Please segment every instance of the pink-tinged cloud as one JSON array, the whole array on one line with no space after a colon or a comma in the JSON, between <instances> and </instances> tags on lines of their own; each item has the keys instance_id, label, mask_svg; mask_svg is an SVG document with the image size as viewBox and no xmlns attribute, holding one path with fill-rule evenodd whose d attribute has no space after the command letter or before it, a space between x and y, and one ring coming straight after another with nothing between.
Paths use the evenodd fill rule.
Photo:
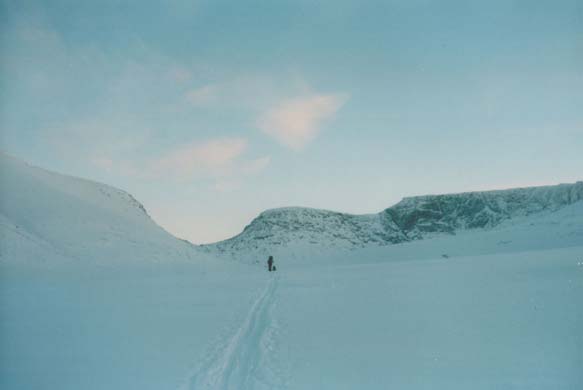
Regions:
<instances>
[{"instance_id":1,"label":"pink-tinged cloud","mask_svg":"<svg viewBox=\"0 0 583 390\"><path fill-rule=\"evenodd\" d=\"M121 175L131 177L140 177L145 175L137 169L135 165L130 163L126 161L115 160L111 158L107 157L95 157L90 159L91 163L102 170L110 173L114 172Z\"/></svg>"},{"instance_id":2,"label":"pink-tinged cloud","mask_svg":"<svg viewBox=\"0 0 583 390\"><path fill-rule=\"evenodd\" d=\"M300 150L317 136L324 122L332 118L348 99L348 95L344 94L332 94L328 95L312 95L305 97L287 100L260 116L257 123L258 127L265 133L273 137L282 144L296 151Z\"/></svg>"},{"instance_id":3,"label":"pink-tinged cloud","mask_svg":"<svg viewBox=\"0 0 583 390\"><path fill-rule=\"evenodd\" d=\"M186 177L195 175L214 176L218 176L225 175L231 172L235 161L247 149L247 140L240 138L220 138L200 143L193 143L183 147L177 148L153 163L153 171L158 175L168 175L176 177Z\"/></svg>"}]
</instances>

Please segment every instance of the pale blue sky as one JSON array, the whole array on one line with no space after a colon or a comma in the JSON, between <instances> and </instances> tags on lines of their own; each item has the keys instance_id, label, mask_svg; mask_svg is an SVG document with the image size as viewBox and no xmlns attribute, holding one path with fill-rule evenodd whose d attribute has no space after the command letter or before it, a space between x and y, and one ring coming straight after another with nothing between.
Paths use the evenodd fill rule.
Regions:
<instances>
[{"instance_id":1,"label":"pale blue sky","mask_svg":"<svg viewBox=\"0 0 583 390\"><path fill-rule=\"evenodd\" d=\"M583 5L582 1L341 1L58 1L0 0L1 51L0 74L0 149L35 165L111 184L133 193L166 230L197 243L219 240L238 233L258 212L271 207L298 205L356 213L377 212L397 202L402 196L569 182L583 179Z\"/></svg>"}]
</instances>

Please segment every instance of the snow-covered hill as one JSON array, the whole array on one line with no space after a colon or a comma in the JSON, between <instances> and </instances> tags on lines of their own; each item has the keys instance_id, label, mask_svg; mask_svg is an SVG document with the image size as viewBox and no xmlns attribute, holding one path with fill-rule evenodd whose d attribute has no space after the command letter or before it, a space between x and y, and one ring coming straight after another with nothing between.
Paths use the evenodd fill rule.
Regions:
<instances>
[{"instance_id":1,"label":"snow-covered hill","mask_svg":"<svg viewBox=\"0 0 583 390\"><path fill-rule=\"evenodd\" d=\"M50 172L39 168L33 167L7 155L0 154L0 262L44 262L67 261L113 263L125 261L164 261L190 258L196 255L193 245L172 236L156 224L148 215L144 207L128 193L103 184Z\"/></svg>"},{"instance_id":2,"label":"snow-covered hill","mask_svg":"<svg viewBox=\"0 0 583 390\"><path fill-rule=\"evenodd\" d=\"M246 227L241 234L225 241L203 246L209 252L236 255L251 253L258 254L279 253L286 248L307 248L311 251L329 248L345 248L350 249L374 246L382 246L475 230L490 230L511 222L527 222L530 217L553 213L583 200L583 181L572 184L455 194L422 196L406 198L395 205L377 214L363 215L353 215L330 211L296 207L275 209L263 212Z\"/></svg>"}]
</instances>

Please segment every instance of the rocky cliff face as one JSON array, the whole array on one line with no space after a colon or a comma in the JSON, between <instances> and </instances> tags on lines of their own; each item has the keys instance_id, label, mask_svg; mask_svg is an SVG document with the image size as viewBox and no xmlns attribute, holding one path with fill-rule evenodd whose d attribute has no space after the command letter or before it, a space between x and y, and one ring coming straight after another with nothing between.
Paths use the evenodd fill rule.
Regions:
<instances>
[{"instance_id":1,"label":"rocky cliff face","mask_svg":"<svg viewBox=\"0 0 583 390\"><path fill-rule=\"evenodd\" d=\"M579 201L583 201L583 181L572 184L493 191L440 195L431 195L406 198L395 205L377 214L363 215L353 215L330 211L296 207L276 209L265 211L256 218L238 235L232 238L218 243L201 246L201 249L212 252L229 253L256 251L272 251L278 248L294 245L333 248L351 248L388 245L403 242L422 239L441 234L452 234L464 230L493 228L505 221L547 211L552 212Z\"/></svg>"},{"instance_id":2,"label":"rocky cliff face","mask_svg":"<svg viewBox=\"0 0 583 390\"><path fill-rule=\"evenodd\" d=\"M491 228L506 220L530 215L545 211L555 211L570 204L583 200L583 182L578 182L574 184L564 184L553 186L523 188L507 190L465 193L445 195L434 195L406 198L394 206L387 209L382 213L389 224L395 224L410 239L421 239L428 233L452 233L464 229Z\"/></svg>"},{"instance_id":3,"label":"rocky cliff face","mask_svg":"<svg viewBox=\"0 0 583 390\"><path fill-rule=\"evenodd\" d=\"M262 213L247 226L242 233L230 239L215 244L205 245L201 247L221 252L230 251L243 251L297 244L351 248L369 245L382 245L388 242L397 242L407 240L396 227L391 231L387 230L382 214L362 215L353 215L324 210L294 207L269 210Z\"/></svg>"}]
</instances>

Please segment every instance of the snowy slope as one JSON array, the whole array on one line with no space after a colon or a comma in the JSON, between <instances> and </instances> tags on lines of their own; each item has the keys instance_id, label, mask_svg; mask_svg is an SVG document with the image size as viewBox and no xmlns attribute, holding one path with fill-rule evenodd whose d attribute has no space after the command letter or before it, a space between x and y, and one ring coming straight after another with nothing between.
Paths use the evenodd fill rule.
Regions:
<instances>
[{"instance_id":1,"label":"snowy slope","mask_svg":"<svg viewBox=\"0 0 583 390\"><path fill-rule=\"evenodd\" d=\"M573 184L505 190L442 195L435 195L406 198L397 204L377 214L365 215L353 215L323 210L295 207L269 210L262 213L247 226L242 233L230 239L201 247L211 253L226 254L237 257L244 254L264 255L270 253L292 255L301 252L320 252L327 249L349 249L382 246L447 235L458 234L468 231L487 231L517 222L529 223L529 218L551 214L569 206L583 201L583 181Z\"/></svg>"},{"instance_id":2,"label":"snowy slope","mask_svg":"<svg viewBox=\"0 0 583 390\"><path fill-rule=\"evenodd\" d=\"M276 249L277 273L268 273L259 267L201 257L201 261L169 261L197 256L195 248L160 229L130 195L105 185L51 173L1 155L0 254L0 388L45 390L160 389L200 390L385 389L417 390L434 389L487 389L571 390L583 388L583 305L583 207L580 184L509 191L411 198L376 215L354 216L320 210L293 208L265 211L239 236L222 244L240 259L251 258L262 251ZM55 267L38 266L41 260ZM206 249L219 252L216 245Z\"/></svg>"},{"instance_id":3,"label":"snowy slope","mask_svg":"<svg viewBox=\"0 0 583 390\"><path fill-rule=\"evenodd\" d=\"M0 186L2 190L0 200L0 262L35 262L74 260L85 262L95 261L112 263L131 260L167 261L173 259L187 259L194 255L194 248L188 243L177 239L155 224L140 203L127 193L112 187L86 180L62 175L31 166L6 155L0 153Z\"/></svg>"}]
</instances>

